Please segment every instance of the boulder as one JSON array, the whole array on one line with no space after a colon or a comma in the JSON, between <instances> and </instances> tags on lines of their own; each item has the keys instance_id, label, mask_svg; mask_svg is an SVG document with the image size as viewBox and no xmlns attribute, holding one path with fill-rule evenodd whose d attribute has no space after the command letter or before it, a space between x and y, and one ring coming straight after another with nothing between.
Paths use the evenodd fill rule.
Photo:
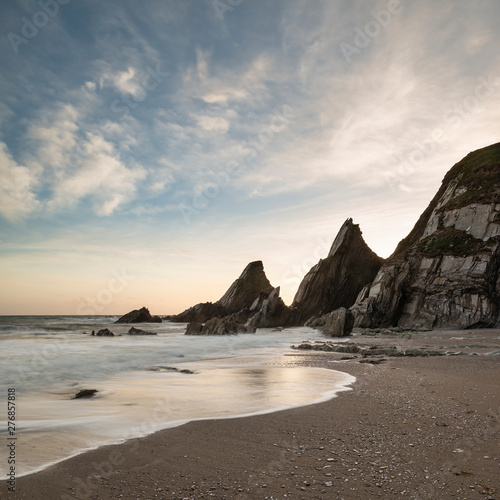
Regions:
<instances>
[{"instance_id":1,"label":"boulder","mask_svg":"<svg viewBox=\"0 0 500 500\"><path fill-rule=\"evenodd\" d=\"M314 318L307 322L306 321L306 326L320 330L324 335L332 337L338 337L349 336L352 332L354 324L354 317L350 310L345 308L339 308L326 315L324 315L318 318Z\"/></svg>"},{"instance_id":2,"label":"boulder","mask_svg":"<svg viewBox=\"0 0 500 500\"><path fill-rule=\"evenodd\" d=\"M145 306L140 309L131 311L118 319L115 323L161 323L162 319L158 316L152 316L149 311Z\"/></svg>"},{"instance_id":3,"label":"boulder","mask_svg":"<svg viewBox=\"0 0 500 500\"><path fill-rule=\"evenodd\" d=\"M81 389L72 399L90 398L94 396L98 391L94 389Z\"/></svg>"},{"instance_id":4,"label":"boulder","mask_svg":"<svg viewBox=\"0 0 500 500\"><path fill-rule=\"evenodd\" d=\"M438 192L407 237L401 241L393 255L386 261L371 284L360 295L351 309L355 317L355 326L368 327L394 326L409 329L460 328L494 327L500 325L500 143L472 152L451 169L446 175Z\"/></svg>"},{"instance_id":5,"label":"boulder","mask_svg":"<svg viewBox=\"0 0 500 500\"><path fill-rule=\"evenodd\" d=\"M140 329L134 328L136 327L131 327L127 333L129 334L127 335L134 335L145 336L143 335L150 336L154 336L158 334L155 332L151 332Z\"/></svg>"},{"instance_id":6,"label":"boulder","mask_svg":"<svg viewBox=\"0 0 500 500\"><path fill-rule=\"evenodd\" d=\"M91 335L94 336L115 336L114 333L109 330L110 329L105 328L98 331L97 333L93 330Z\"/></svg>"},{"instance_id":7,"label":"boulder","mask_svg":"<svg viewBox=\"0 0 500 500\"><path fill-rule=\"evenodd\" d=\"M187 326L185 334L188 335L201 335L202 327L203 329L203 324L199 322L192 322L187 325Z\"/></svg>"}]
</instances>

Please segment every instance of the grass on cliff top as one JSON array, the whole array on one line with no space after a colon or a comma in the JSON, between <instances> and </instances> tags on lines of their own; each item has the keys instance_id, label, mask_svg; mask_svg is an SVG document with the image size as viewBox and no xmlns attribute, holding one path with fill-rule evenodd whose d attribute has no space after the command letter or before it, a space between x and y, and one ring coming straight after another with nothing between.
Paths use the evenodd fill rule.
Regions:
<instances>
[{"instance_id":1,"label":"grass on cliff top","mask_svg":"<svg viewBox=\"0 0 500 500\"><path fill-rule=\"evenodd\" d=\"M446 228L433 234L418 243L416 249L427 257L439 257L443 255L450 255L458 257L466 257L477 254L483 251L487 251L491 249L492 241L486 242L475 238L464 231L457 230L453 228Z\"/></svg>"},{"instance_id":2,"label":"grass on cliff top","mask_svg":"<svg viewBox=\"0 0 500 500\"><path fill-rule=\"evenodd\" d=\"M465 188L467 191L449 201L441 210L450 210L463 207L473 203L500 203L500 143L491 146L471 153L452 168L446 177L453 178L459 176L459 182L456 188Z\"/></svg>"},{"instance_id":3,"label":"grass on cliff top","mask_svg":"<svg viewBox=\"0 0 500 500\"><path fill-rule=\"evenodd\" d=\"M500 142L471 153L458 163L446 174L441 187L436 195L422 215L409 235L400 242L392 257L396 258L412 248L421 246L419 241L424 232L430 217L451 182L458 178L458 187L466 188L466 192L450 200L441 210L445 211L463 207L473 203L500 203Z\"/></svg>"}]
</instances>

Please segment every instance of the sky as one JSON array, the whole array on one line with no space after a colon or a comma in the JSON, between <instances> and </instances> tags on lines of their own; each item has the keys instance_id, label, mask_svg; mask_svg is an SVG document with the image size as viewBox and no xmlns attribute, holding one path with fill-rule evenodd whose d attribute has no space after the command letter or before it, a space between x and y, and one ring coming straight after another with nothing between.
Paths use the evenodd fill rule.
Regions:
<instances>
[{"instance_id":1,"label":"sky","mask_svg":"<svg viewBox=\"0 0 500 500\"><path fill-rule=\"evenodd\" d=\"M368 245L382 257L388 257L411 229L434 195L447 171L469 152L500 141L500 2L496 0L174 0L22 0L1 3L0 25L0 315L39 314L122 314L145 305L154 314L176 314L197 302L217 301L250 261L262 260L269 279L289 305L303 276L321 258L325 257L340 227L348 217L359 224Z\"/></svg>"}]
</instances>

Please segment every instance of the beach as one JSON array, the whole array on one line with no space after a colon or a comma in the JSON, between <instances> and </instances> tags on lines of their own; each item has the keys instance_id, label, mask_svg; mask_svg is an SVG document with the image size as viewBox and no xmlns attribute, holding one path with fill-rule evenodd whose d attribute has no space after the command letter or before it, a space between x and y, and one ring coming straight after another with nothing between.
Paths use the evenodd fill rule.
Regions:
<instances>
[{"instance_id":1,"label":"beach","mask_svg":"<svg viewBox=\"0 0 500 500\"><path fill-rule=\"evenodd\" d=\"M9 492L5 481L1 484L2 498L34 500L68 498L100 499L211 498L271 499L332 498L356 499L360 498L497 499L500 489L500 460L499 447L500 421L500 357L488 354L500 349L500 330L476 330L472 331L415 333L410 336L382 332L371 336L353 337L349 341L408 347L446 347L455 352L473 352L477 354L428 357L377 357L372 359L335 353L296 350L276 360L275 365L331 368L357 377L351 389L326 402L252 417L218 420L201 420L117 445L102 447L59 463L40 472L16 479L16 492Z\"/></svg>"}]
</instances>

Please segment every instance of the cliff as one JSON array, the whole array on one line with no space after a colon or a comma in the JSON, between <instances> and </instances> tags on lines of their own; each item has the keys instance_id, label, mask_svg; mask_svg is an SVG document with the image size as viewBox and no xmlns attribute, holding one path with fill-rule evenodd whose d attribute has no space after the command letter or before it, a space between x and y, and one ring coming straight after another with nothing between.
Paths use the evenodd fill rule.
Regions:
<instances>
[{"instance_id":1,"label":"cliff","mask_svg":"<svg viewBox=\"0 0 500 500\"><path fill-rule=\"evenodd\" d=\"M312 317L321 316L339 308L352 306L363 287L372 282L384 261L379 257L368 247L363 238L359 225L354 224L352 219L348 219L343 225L334 241L327 257L319 261L306 275L300 285L296 294L291 308L297 310L300 325Z\"/></svg>"},{"instance_id":2,"label":"cliff","mask_svg":"<svg viewBox=\"0 0 500 500\"><path fill-rule=\"evenodd\" d=\"M373 282L362 291L352 309L356 326L368 327L395 326L406 328L457 328L494 327L500 323L500 143L472 152L451 169L445 177L440 189L411 232L398 246L396 250L380 270Z\"/></svg>"}]
</instances>

